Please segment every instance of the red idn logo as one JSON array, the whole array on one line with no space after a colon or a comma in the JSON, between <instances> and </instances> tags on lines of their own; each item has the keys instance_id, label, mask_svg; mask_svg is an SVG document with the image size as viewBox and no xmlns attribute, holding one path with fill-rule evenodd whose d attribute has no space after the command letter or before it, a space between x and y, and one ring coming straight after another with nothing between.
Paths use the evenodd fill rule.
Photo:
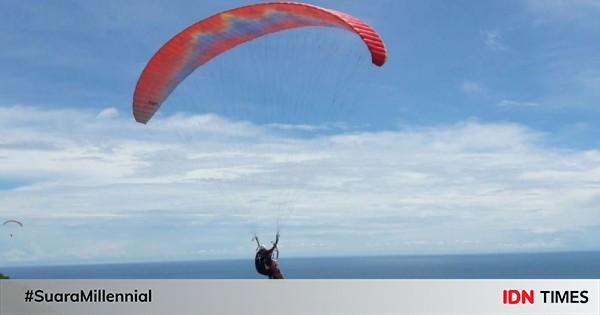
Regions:
<instances>
[{"instance_id":1,"label":"red idn logo","mask_svg":"<svg viewBox=\"0 0 600 315\"><path fill-rule=\"evenodd\" d=\"M503 290L503 304L517 304L521 303L524 304L528 303L530 304L534 304L534 290L523 290L519 291L519 290L512 289L510 290Z\"/></svg>"}]
</instances>

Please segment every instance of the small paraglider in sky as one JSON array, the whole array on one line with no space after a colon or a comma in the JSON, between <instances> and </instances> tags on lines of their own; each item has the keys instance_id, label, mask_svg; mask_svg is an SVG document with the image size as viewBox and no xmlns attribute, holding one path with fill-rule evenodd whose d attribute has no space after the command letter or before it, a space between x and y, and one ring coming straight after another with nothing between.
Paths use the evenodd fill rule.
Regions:
<instances>
[{"instance_id":1,"label":"small paraglider in sky","mask_svg":"<svg viewBox=\"0 0 600 315\"><path fill-rule=\"evenodd\" d=\"M3 222L3 227L9 228L18 227L23 227L23 225L20 221L14 220L10 219L12 220L7 220ZM13 235L13 232L10 232L10 236L12 239Z\"/></svg>"}]
</instances>

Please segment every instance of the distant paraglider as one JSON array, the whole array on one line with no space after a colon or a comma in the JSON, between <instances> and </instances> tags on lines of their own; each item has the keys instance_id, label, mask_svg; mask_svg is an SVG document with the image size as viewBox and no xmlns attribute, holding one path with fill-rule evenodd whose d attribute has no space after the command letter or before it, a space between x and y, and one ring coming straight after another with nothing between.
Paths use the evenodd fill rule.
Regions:
<instances>
[{"instance_id":1,"label":"distant paraglider","mask_svg":"<svg viewBox=\"0 0 600 315\"><path fill-rule=\"evenodd\" d=\"M14 220L10 219L12 220L7 220L3 222L3 226L5 227L9 227L14 226L23 227L23 225L20 221ZM11 237L13 237L13 233L11 231L10 236Z\"/></svg>"}]
</instances>

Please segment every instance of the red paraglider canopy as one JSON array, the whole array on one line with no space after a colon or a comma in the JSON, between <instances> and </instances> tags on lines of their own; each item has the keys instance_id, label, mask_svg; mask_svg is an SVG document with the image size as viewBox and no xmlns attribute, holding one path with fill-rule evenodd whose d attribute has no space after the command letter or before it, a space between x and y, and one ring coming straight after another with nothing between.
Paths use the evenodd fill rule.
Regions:
<instances>
[{"instance_id":1,"label":"red paraglider canopy","mask_svg":"<svg viewBox=\"0 0 600 315\"><path fill-rule=\"evenodd\" d=\"M218 55L238 45L264 35L290 29L311 26L324 26L345 29L359 35L370 51L373 64L381 66L386 62L387 54L383 41L374 29L357 18L344 13L307 4L290 2L278 2L251 5L225 11L195 23L169 40L149 61L138 80L133 99L133 114L137 122L147 123L176 86L197 68Z\"/></svg>"}]
</instances>

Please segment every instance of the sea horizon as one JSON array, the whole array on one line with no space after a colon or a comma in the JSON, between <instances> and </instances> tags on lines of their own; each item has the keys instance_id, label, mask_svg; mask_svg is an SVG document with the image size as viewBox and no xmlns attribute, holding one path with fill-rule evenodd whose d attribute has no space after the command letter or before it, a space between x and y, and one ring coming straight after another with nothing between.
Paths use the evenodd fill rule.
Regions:
<instances>
[{"instance_id":1,"label":"sea horizon","mask_svg":"<svg viewBox=\"0 0 600 315\"><path fill-rule=\"evenodd\" d=\"M452 254L348 256L309 257L280 257L280 264L287 278L302 279L473 279L548 278L600 278L600 251L575 251L567 252ZM186 279L249 279L262 278L254 270L253 258L220 259L132 262L92 263L16 266L0 266L0 272L14 279Z\"/></svg>"}]
</instances>

